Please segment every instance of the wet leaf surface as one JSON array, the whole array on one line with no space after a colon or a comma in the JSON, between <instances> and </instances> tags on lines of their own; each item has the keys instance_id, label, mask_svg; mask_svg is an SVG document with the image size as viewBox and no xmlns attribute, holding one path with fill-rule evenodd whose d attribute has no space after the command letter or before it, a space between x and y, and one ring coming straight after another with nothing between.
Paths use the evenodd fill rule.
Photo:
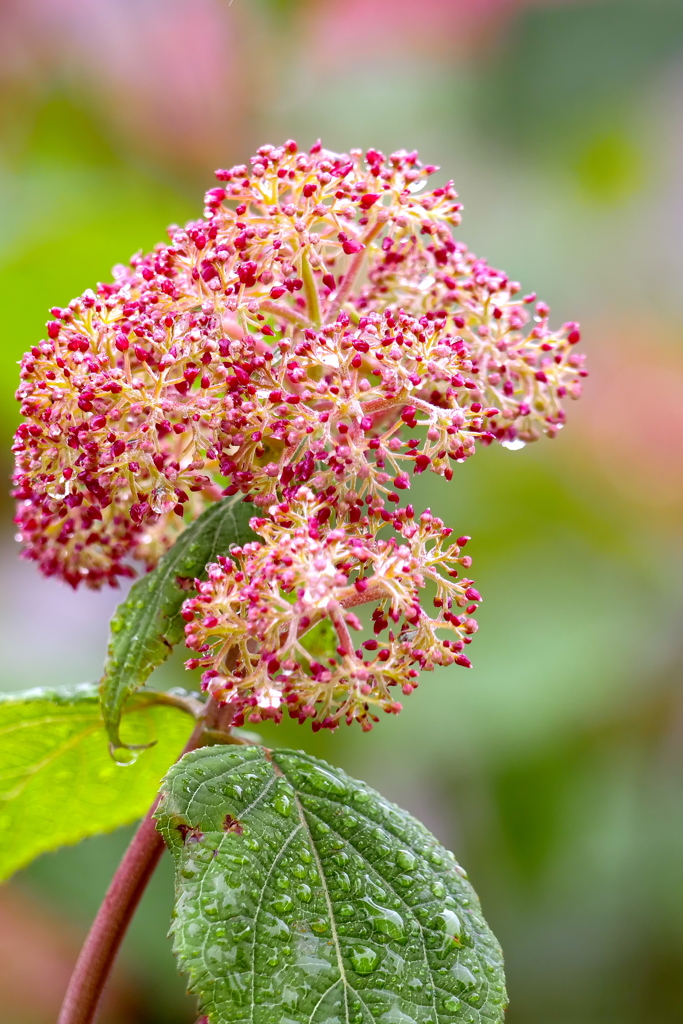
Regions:
<instances>
[{"instance_id":1,"label":"wet leaf surface","mask_svg":"<svg viewBox=\"0 0 683 1024\"><path fill-rule=\"evenodd\" d=\"M191 989L213 1024L248 1022L255 1024L458 1024L502 1021L506 1001L501 951L484 919L475 893L455 859L420 823L362 783L310 756L285 750L266 752L261 746L233 749L213 747L192 752L171 769L164 784L157 821L175 860L177 901L172 932L181 969L189 975Z\"/></svg>"},{"instance_id":2,"label":"wet leaf surface","mask_svg":"<svg viewBox=\"0 0 683 1024\"><path fill-rule=\"evenodd\" d=\"M130 743L156 743L141 753L134 762L122 768L111 758L96 685L85 685L67 691L35 690L0 696L0 831L5 839L0 848L0 879L5 878L40 854L120 826L142 817L153 800L161 777L182 749L192 729L192 718L175 706L166 702L165 694L138 694L125 708L122 723L123 737Z\"/></svg>"}]
</instances>

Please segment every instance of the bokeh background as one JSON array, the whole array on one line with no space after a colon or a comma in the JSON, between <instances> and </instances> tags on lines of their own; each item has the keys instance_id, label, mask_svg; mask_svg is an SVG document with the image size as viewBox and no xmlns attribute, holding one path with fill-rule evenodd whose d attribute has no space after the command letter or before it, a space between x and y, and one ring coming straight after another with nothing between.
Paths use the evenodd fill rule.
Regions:
<instances>
[{"instance_id":1,"label":"bokeh background","mask_svg":"<svg viewBox=\"0 0 683 1024\"><path fill-rule=\"evenodd\" d=\"M414 148L454 177L466 207L460 238L551 303L556 320L581 319L592 375L560 438L516 451L483 449L451 482L425 481L414 501L431 507L472 539L473 571L484 597L472 671L443 669L425 680L402 714L366 736L347 731L323 738L286 726L268 740L309 749L359 775L422 818L466 865L507 955L512 1024L673 1024L683 1019L683 724L682 660L683 356L681 303L683 260L683 6L679 0L606 0L533 3L519 0L8 0L0 9L0 476L9 474L18 358L43 334L48 309L109 275L111 266L164 236L165 225L197 216L214 167L243 161L260 143L294 137L307 147L320 135L327 147ZM0 892L0 1024L40 1024L53 1020L76 950L131 830L121 831L42 858ZM17 559L10 500L1 504L0 687L9 690L99 678L110 613L121 594L74 594ZM171 902L170 865L165 863L154 880L125 945L103 1018L109 1024L191 1024L195 1019L165 936ZM179 658L154 678L159 683L188 683Z\"/></svg>"}]
</instances>

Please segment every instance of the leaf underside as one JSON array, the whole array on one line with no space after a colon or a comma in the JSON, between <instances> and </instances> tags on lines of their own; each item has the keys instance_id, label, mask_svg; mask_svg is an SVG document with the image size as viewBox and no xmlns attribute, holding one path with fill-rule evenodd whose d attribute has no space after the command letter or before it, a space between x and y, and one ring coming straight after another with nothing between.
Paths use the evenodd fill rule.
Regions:
<instances>
[{"instance_id":1,"label":"leaf underside","mask_svg":"<svg viewBox=\"0 0 683 1024\"><path fill-rule=\"evenodd\" d=\"M85 685L68 691L34 690L0 696L0 834L0 881L42 853L118 827L141 817L154 799L161 777L182 749L191 730L191 718L175 706L163 702L163 695L139 694L128 704L123 717L123 731L127 743L146 743L157 740L156 746L141 753L134 764L122 768L112 760L100 711L97 686Z\"/></svg>"},{"instance_id":2,"label":"leaf underside","mask_svg":"<svg viewBox=\"0 0 683 1024\"><path fill-rule=\"evenodd\" d=\"M502 1021L506 1000L501 950L482 916L477 896L454 859L420 823L362 783L307 755L284 750L214 747L191 752L171 769L164 783L157 818L176 866L176 906L172 931L179 963L211 1024L482 1024Z\"/></svg>"},{"instance_id":3,"label":"leaf underside","mask_svg":"<svg viewBox=\"0 0 683 1024\"><path fill-rule=\"evenodd\" d=\"M119 724L123 707L130 696L149 676L154 669L168 658L172 649L184 636L184 621L181 615L181 607L188 594L187 581L205 577L205 566L220 554L226 554L231 544L243 544L256 538L248 525L254 511L252 505L222 500L211 506L183 532L170 550L164 555L155 569L137 581L131 589L127 598L117 609L111 621L108 655L101 686L102 711L110 739L116 747L125 746L119 734Z\"/></svg>"}]
</instances>

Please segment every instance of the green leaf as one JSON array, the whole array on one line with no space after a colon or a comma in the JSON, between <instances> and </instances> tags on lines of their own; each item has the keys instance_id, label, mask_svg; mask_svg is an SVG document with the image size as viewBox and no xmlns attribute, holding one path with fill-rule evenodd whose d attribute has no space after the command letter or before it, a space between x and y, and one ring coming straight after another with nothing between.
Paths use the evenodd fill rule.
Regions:
<instances>
[{"instance_id":1,"label":"green leaf","mask_svg":"<svg viewBox=\"0 0 683 1024\"><path fill-rule=\"evenodd\" d=\"M111 757L95 684L60 692L44 689L0 695L0 833L4 838L0 848L0 880L5 878L40 854L120 826L141 817L154 799L161 777L185 745L192 728L192 719L165 694L149 693L137 695L125 709L122 725L126 741L133 743L157 742L152 748L141 753L134 763L121 768Z\"/></svg>"},{"instance_id":2,"label":"green leaf","mask_svg":"<svg viewBox=\"0 0 683 1024\"><path fill-rule=\"evenodd\" d=\"M193 751L172 767L164 783L156 819L175 860L177 901L172 929L179 961L212 1024L281 1024L429 1024L496 1024L502 1020L506 1001L501 951L482 916L479 901L454 857L415 819L345 773L307 755L285 750L214 747Z\"/></svg>"},{"instance_id":3,"label":"green leaf","mask_svg":"<svg viewBox=\"0 0 683 1024\"><path fill-rule=\"evenodd\" d=\"M119 724L122 710L128 698L170 654L172 649L184 637L184 623L180 611L187 594L187 581L205 577L205 567L220 554L226 554L231 544L243 544L256 538L248 524L254 513L252 505L224 500L212 505L183 532L174 545L162 558L156 568L133 585L126 600L117 609L111 621L108 656L101 685L102 711L111 742L116 747L124 746L119 735Z\"/></svg>"}]
</instances>

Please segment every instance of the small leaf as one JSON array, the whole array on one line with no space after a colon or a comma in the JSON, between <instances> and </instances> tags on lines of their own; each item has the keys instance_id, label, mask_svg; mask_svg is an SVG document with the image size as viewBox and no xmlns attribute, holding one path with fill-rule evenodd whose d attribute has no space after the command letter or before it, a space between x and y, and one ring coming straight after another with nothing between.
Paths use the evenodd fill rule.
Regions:
<instances>
[{"instance_id":1,"label":"small leaf","mask_svg":"<svg viewBox=\"0 0 683 1024\"><path fill-rule=\"evenodd\" d=\"M102 712L113 747L123 746L119 734L119 723L122 710L128 698L170 654L173 646L183 640L184 624L180 611L188 590L180 582L205 577L205 567L220 554L226 554L231 544L243 544L256 538L248 525L254 511L251 505L223 500L212 505L182 533L174 545L162 558L156 568L134 584L126 600L117 609L111 621L108 656L101 685Z\"/></svg>"},{"instance_id":2,"label":"small leaf","mask_svg":"<svg viewBox=\"0 0 683 1024\"><path fill-rule=\"evenodd\" d=\"M285 750L213 747L192 752L171 768L164 783L156 818L175 860L177 900L173 925L176 955L212 1024L287 1022L291 1024L428 1024L497 1024L503 1020L506 999L501 951L481 914L478 898L454 859L420 823L362 783L310 756Z\"/></svg>"},{"instance_id":3,"label":"small leaf","mask_svg":"<svg viewBox=\"0 0 683 1024\"><path fill-rule=\"evenodd\" d=\"M111 759L96 686L86 685L64 691L36 690L0 695L0 831L4 838L0 848L0 880L5 878L40 854L120 826L141 817L152 802L161 777L185 745L192 728L192 719L163 694L149 693L137 695L124 711L123 728L127 742L143 743L156 740L156 746L141 753L135 762L122 768Z\"/></svg>"}]
</instances>

